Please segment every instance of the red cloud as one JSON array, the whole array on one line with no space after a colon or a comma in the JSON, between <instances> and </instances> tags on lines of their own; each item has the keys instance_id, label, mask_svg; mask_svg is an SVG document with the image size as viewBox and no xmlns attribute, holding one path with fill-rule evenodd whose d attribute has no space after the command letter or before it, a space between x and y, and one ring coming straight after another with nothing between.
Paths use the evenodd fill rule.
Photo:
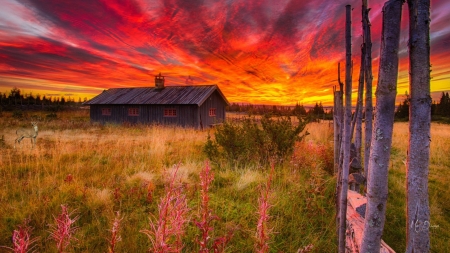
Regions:
<instances>
[{"instance_id":1,"label":"red cloud","mask_svg":"<svg viewBox=\"0 0 450 253\"><path fill-rule=\"evenodd\" d=\"M185 85L188 78L190 84L217 83L231 102L290 104L300 102L311 104L316 102L331 103L331 87L337 84L337 62L344 60L344 20L345 6L331 1L322 0L310 2L287 0L276 1L262 0L207 1L201 0L184 1L178 0L144 1L97 0L93 1L52 0L44 1L20 0L20 8L10 3L3 11L14 10L13 19L0 28L0 77L21 80L26 88L28 80L38 80L56 85L60 83L70 84L79 89L91 92L93 88L152 85L153 75L160 72L167 76L168 85ZM433 0L432 5L432 16L431 31L433 75L442 82L431 83L435 91L446 89L442 81L448 80L450 63L441 59L449 54L446 46L449 41L448 16L449 4L443 0ZM376 80L381 27L381 2L370 3L372 28L374 76ZM361 38L361 2L352 0L354 74L358 73ZM407 48L408 12L405 4L402 40L401 47L405 48L400 55L400 87L407 87ZM23 20L33 20L35 27L43 28L32 32ZM27 32L9 32L14 30Z\"/></svg>"}]
</instances>

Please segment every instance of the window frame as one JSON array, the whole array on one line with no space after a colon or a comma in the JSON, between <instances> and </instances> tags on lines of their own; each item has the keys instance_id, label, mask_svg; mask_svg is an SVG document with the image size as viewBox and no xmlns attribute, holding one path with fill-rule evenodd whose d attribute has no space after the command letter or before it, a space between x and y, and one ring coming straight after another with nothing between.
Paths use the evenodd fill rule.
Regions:
<instances>
[{"instance_id":1,"label":"window frame","mask_svg":"<svg viewBox=\"0 0 450 253\"><path fill-rule=\"evenodd\" d=\"M209 111L208 115L211 117L216 117L217 115L217 111L216 113L217 109L215 108L210 108Z\"/></svg>"},{"instance_id":2,"label":"window frame","mask_svg":"<svg viewBox=\"0 0 450 253\"><path fill-rule=\"evenodd\" d=\"M101 108L101 115L104 116L111 116L112 111L110 107L104 107L106 108Z\"/></svg>"},{"instance_id":3,"label":"window frame","mask_svg":"<svg viewBox=\"0 0 450 253\"><path fill-rule=\"evenodd\" d=\"M163 113L163 117L176 117L178 116L177 109L175 108L164 108Z\"/></svg>"},{"instance_id":4,"label":"window frame","mask_svg":"<svg viewBox=\"0 0 450 253\"><path fill-rule=\"evenodd\" d=\"M128 116L139 116L139 108L135 107L131 107L133 108L128 108Z\"/></svg>"}]
</instances>

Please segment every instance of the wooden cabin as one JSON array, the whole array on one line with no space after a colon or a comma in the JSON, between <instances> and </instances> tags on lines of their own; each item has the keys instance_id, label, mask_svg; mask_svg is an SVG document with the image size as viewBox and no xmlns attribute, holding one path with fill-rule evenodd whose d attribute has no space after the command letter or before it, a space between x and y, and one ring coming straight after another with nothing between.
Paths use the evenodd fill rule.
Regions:
<instances>
[{"instance_id":1,"label":"wooden cabin","mask_svg":"<svg viewBox=\"0 0 450 253\"><path fill-rule=\"evenodd\" d=\"M123 88L112 88L104 91L92 99L83 104L90 106L90 118L92 122L109 123L115 123L148 124L152 123L168 125L175 125L186 127L202 128L221 123L225 120L225 108L229 103L217 85L181 86L164 86L165 79L160 75L155 77L155 87Z\"/></svg>"}]
</instances>

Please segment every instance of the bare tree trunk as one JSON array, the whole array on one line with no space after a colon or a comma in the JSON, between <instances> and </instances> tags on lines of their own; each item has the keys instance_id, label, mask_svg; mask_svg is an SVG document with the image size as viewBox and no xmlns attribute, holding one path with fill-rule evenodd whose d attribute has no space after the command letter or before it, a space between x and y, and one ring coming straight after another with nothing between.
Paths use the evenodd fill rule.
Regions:
<instances>
[{"instance_id":1,"label":"bare tree trunk","mask_svg":"<svg viewBox=\"0 0 450 253\"><path fill-rule=\"evenodd\" d=\"M429 35L430 27L430 0L408 0L410 29L409 32L409 45L410 65L409 69L410 77L410 96L409 129L410 132L407 161L407 245L406 252L429 252L430 248L429 228L430 224L430 216L428 194L429 154L430 154L430 120L431 114L430 79L430 39Z\"/></svg>"},{"instance_id":2,"label":"bare tree trunk","mask_svg":"<svg viewBox=\"0 0 450 253\"><path fill-rule=\"evenodd\" d=\"M334 98L334 120L335 126L334 130L335 136L335 174L339 170L341 162L340 161L342 133L343 129L343 83L341 82L340 75L340 61L338 64L338 78L339 90L333 89L334 93L333 92Z\"/></svg>"},{"instance_id":3,"label":"bare tree trunk","mask_svg":"<svg viewBox=\"0 0 450 253\"><path fill-rule=\"evenodd\" d=\"M341 96L341 94L340 96L341 91L335 90L335 86L333 89L334 99L334 112L333 110L334 116L334 166L335 173L338 173L340 165L339 163L341 134L341 127L342 129L341 121L342 115L340 114L342 101L340 100Z\"/></svg>"},{"instance_id":4,"label":"bare tree trunk","mask_svg":"<svg viewBox=\"0 0 450 253\"><path fill-rule=\"evenodd\" d=\"M339 214L339 207L340 185L340 177L341 171L339 162L340 156L340 149L341 143L340 145L341 135L341 117L340 113L341 109L340 106L341 102L340 99L340 95L341 91L337 91L335 87L333 88L334 100L334 168L337 179L336 184L335 194L336 224L337 233L339 233Z\"/></svg>"},{"instance_id":5,"label":"bare tree trunk","mask_svg":"<svg viewBox=\"0 0 450 253\"><path fill-rule=\"evenodd\" d=\"M364 43L361 47L361 63L359 76L358 91L356 108L355 113L352 124L352 130L351 141L353 138L353 134L355 131L355 136L354 141L356 149L356 157L360 163L361 159L361 154L362 132L361 126L362 122L362 110L363 104L364 80L364 71L365 51L365 47Z\"/></svg>"},{"instance_id":6,"label":"bare tree trunk","mask_svg":"<svg viewBox=\"0 0 450 253\"><path fill-rule=\"evenodd\" d=\"M370 154L370 148L372 136L372 119L373 115L372 96L372 78L373 80L372 71L372 59L371 55L372 51L372 47L370 26L369 15L369 10L367 6L367 0L363 0L363 39L366 49L366 55L364 63L365 65L365 81L366 85L365 102L365 137L364 160L364 171L367 176L369 174L367 173Z\"/></svg>"},{"instance_id":7,"label":"bare tree trunk","mask_svg":"<svg viewBox=\"0 0 450 253\"><path fill-rule=\"evenodd\" d=\"M341 82L340 77L340 63L338 63L338 71L339 73L338 78L338 82L340 86L340 94L339 92L340 97L339 101L340 101L339 107L340 109L339 113L340 117L340 130L339 149L339 165L338 165L340 170L339 172L340 174L342 169L343 155L342 142L344 127L344 96L343 98L344 90L344 84ZM339 181L338 180L339 184L341 183L340 179Z\"/></svg>"},{"instance_id":8,"label":"bare tree trunk","mask_svg":"<svg viewBox=\"0 0 450 253\"><path fill-rule=\"evenodd\" d=\"M339 215L339 201L341 186L342 162L341 147L342 143L343 121L343 84L340 78L340 63L338 63L338 78L339 90L334 89L334 148L334 152L335 172L337 176L336 185L335 197L336 213L336 224L337 234L339 234L339 226L340 222Z\"/></svg>"},{"instance_id":9,"label":"bare tree trunk","mask_svg":"<svg viewBox=\"0 0 450 253\"><path fill-rule=\"evenodd\" d=\"M346 221L347 201L348 181L350 153L350 142L351 120L351 95L352 91L351 60L351 6L346 4L346 27L345 31L346 37L346 67L345 90L345 104L344 125L344 129L342 142L343 156L343 161L341 179L340 205L339 216L340 221L339 228L339 253L345 253L346 231Z\"/></svg>"},{"instance_id":10,"label":"bare tree trunk","mask_svg":"<svg viewBox=\"0 0 450 253\"><path fill-rule=\"evenodd\" d=\"M339 133L339 156L338 167L339 173L343 172L342 171L343 154L343 150L342 145L343 145L342 138L343 140L344 122L344 96L343 98L344 90L344 85L341 81L340 76L340 61L338 64L338 81L340 88L339 92L338 105L339 109L338 113L339 117L339 126L340 124ZM339 178L338 182L340 186L341 183L340 178L340 173ZM340 196L340 191L339 194Z\"/></svg>"},{"instance_id":11,"label":"bare tree trunk","mask_svg":"<svg viewBox=\"0 0 450 253\"><path fill-rule=\"evenodd\" d=\"M401 13L403 0L389 0L383 7L383 18L379 73L376 94L376 114L374 126L373 138L371 144L371 151L368 171L370 180L367 185L367 204L365 216L364 229L360 252L380 252L381 234L382 236L385 220L385 215L388 192L388 172L394 119L398 69L398 53L400 33Z\"/></svg>"}]
</instances>

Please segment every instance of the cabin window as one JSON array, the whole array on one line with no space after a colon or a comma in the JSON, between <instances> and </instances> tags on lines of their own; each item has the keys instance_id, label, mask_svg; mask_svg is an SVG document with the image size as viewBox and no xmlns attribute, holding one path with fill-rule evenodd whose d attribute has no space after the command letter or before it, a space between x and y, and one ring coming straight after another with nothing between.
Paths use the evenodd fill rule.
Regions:
<instances>
[{"instance_id":1,"label":"cabin window","mask_svg":"<svg viewBox=\"0 0 450 253\"><path fill-rule=\"evenodd\" d=\"M176 117L177 115L177 110L173 108L167 108L165 109L164 110L164 117Z\"/></svg>"},{"instance_id":2,"label":"cabin window","mask_svg":"<svg viewBox=\"0 0 450 253\"><path fill-rule=\"evenodd\" d=\"M216 108L210 108L209 111L209 116L216 116Z\"/></svg>"},{"instance_id":3,"label":"cabin window","mask_svg":"<svg viewBox=\"0 0 450 253\"><path fill-rule=\"evenodd\" d=\"M111 108L102 108L102 115L106 116L110 116L111 114Z\"/></svg>"},{"instance_id":4,"label":"cabin window","mask_svg":"<svg viewBox=\"0 0 450 253\"><path fill-rule=\"evenodd\" d=\"M128 111L128 116L139 116L139 112L138 108L129 108Z\"/></svg>"}]
</instances>

